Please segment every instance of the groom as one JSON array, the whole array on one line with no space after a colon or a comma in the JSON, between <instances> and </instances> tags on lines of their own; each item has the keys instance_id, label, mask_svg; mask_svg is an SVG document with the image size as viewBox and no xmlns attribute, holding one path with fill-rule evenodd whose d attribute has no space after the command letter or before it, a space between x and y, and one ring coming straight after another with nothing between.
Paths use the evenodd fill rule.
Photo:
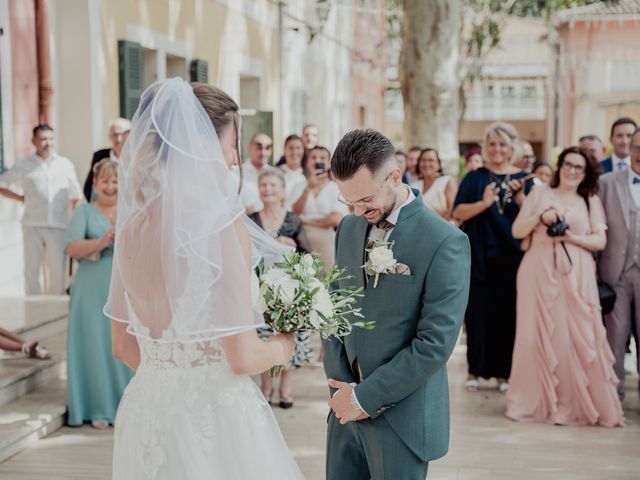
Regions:
<instances>
[{"instance_id":1,"label":"groom","mask_svg":"<svg viewBox=\"0 0 640 480\"><path fill-rule=\"evenodd\" d=\"M333 155L331 169L341 192L340 200L353 208L354 214L343 219L336 236L336 264L345 269L354 278L340 282L340 287L353 286L365 288L360 304L366 321L376 321L374 330L356 329L341 342L336 340L323 341L325 351L324 364L332 396L329 404L332 410L328 419L327 480L425 480L429 460L441 457L448 451L449 431L448 383L446 365L457 339L467 302L470 270L470 251L466 235L425 207L420 193L402 184L402 174L395 160L394 149L388 139L375 130L355 130L343 136ZM377 280L365 274L363 263L378 261L365 251L377 242L388 241L397 264L392 272L380 274Z\"/></svg>"}]
</instances>

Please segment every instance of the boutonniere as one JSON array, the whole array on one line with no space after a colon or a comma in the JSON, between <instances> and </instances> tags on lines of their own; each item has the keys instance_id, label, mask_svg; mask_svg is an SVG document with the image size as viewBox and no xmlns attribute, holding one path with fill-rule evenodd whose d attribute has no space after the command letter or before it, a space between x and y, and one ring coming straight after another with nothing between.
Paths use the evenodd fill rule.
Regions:
<instances>
[{"instance_id":1,"label":"boutonniere","mask_svg":"<svg viewBox=\"0 0 640 480\"><path fill-rule=\"evenodd\" d=\"M367 262L363 266L365 273L369 276L374 276L374 288L378 287L377 286L380 274L394 273L397 262L393 255L393 242L388 242L381 240L376 240L371 249L365 250L369 253Z\"/></svg>"}]
</instances>

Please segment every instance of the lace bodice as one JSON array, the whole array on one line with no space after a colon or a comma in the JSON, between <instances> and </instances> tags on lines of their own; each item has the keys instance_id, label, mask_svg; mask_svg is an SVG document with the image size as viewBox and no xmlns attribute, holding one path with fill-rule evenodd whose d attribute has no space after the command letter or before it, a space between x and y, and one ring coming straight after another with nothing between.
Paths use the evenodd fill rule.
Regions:
<instances>
[{"instance_id":1,"label":"lace bodice","mask_svg":"<svg viewBox=\"0 0 640 480\"><path fill-rule=\"evenodd\" d=\"M223 363L226 359L222 346L216 341L208 341L188 343L170 342L158 342L140 337L138 337L138 341L140 349L141 366L153 368L167 369L182 368L191 368Z\"/></svg>"}]
</instances>

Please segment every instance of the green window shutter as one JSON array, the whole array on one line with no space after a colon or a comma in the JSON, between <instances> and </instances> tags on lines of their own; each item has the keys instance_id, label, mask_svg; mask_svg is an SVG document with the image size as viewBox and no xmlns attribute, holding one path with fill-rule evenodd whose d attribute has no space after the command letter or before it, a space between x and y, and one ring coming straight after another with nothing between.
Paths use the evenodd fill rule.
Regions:
<instances>
[{"instance_id":1,"label":"green window shutter","mask_svg":"<svg viewBox=\"0 0 640 480\"><path fill-rule=\"evenodd\" d=\"M204 60L195 59L190 62L190 82L197 82L208 83L208 62Z\"/></svg>"},{"instance_id":2,"label":"green window shutter","mask_svg":"<svg viewBox=\"0 0 640 480\"><path fill-rule=\"evenodd\" d=\"M131 119L136 111L141 96L143 91L143 50L140 44L135 42L124 40L118 41L119 61L120 108L120 115L125 118Z\"/></svg>"},{"instance_id":3,"label":"green window shutter","mask_svg":"<svg viewBox=\"0 0 640 480\"><path fill-rule=\"evenodd\" d=\"M273 139L273 112L269 111L253 111L249 112L241 113L241 151L244 159L248 158L248 146L249 142L254 135L258 133L264 133ZM270 158L270 163L273 163L273 157Z\"/></svg>"}]
</instances>

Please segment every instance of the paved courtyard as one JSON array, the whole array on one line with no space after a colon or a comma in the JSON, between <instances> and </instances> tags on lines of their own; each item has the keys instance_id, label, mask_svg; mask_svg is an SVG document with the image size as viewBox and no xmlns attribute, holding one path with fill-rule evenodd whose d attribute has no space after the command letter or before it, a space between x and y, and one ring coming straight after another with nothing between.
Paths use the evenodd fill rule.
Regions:
<instances>
[{"instance_id":1,"label":"paved courtyard","mask_svg":"<svg viewBox=\"0 0 640 480\"><path fill-rule=\"evenodd\" d=\"M450 363L452 406L452 436L450 453L444 458L431 464L429 480L503 480L511 479L598 480L637 479L640 471L640 402L637 391L629 388L624 405L627 422L626 428L611 429L592 427L574 428L512 422L503 417L504 398L490 383L477 393L466 392L461 386L465 376L464 347L458 347ZM89 427L72 429L64 428L0 465L0 479L5 480L35 480L110 479L111 465L112 431L97 431ZM324 478L325 421L327 413L325 384L322 369L309 367L296 372L296 406L288 411L274 409L288 443L307 479L320 480ZM628 385L637 385L637 377L629 376Z\"/></svg>"}]
</instances>

